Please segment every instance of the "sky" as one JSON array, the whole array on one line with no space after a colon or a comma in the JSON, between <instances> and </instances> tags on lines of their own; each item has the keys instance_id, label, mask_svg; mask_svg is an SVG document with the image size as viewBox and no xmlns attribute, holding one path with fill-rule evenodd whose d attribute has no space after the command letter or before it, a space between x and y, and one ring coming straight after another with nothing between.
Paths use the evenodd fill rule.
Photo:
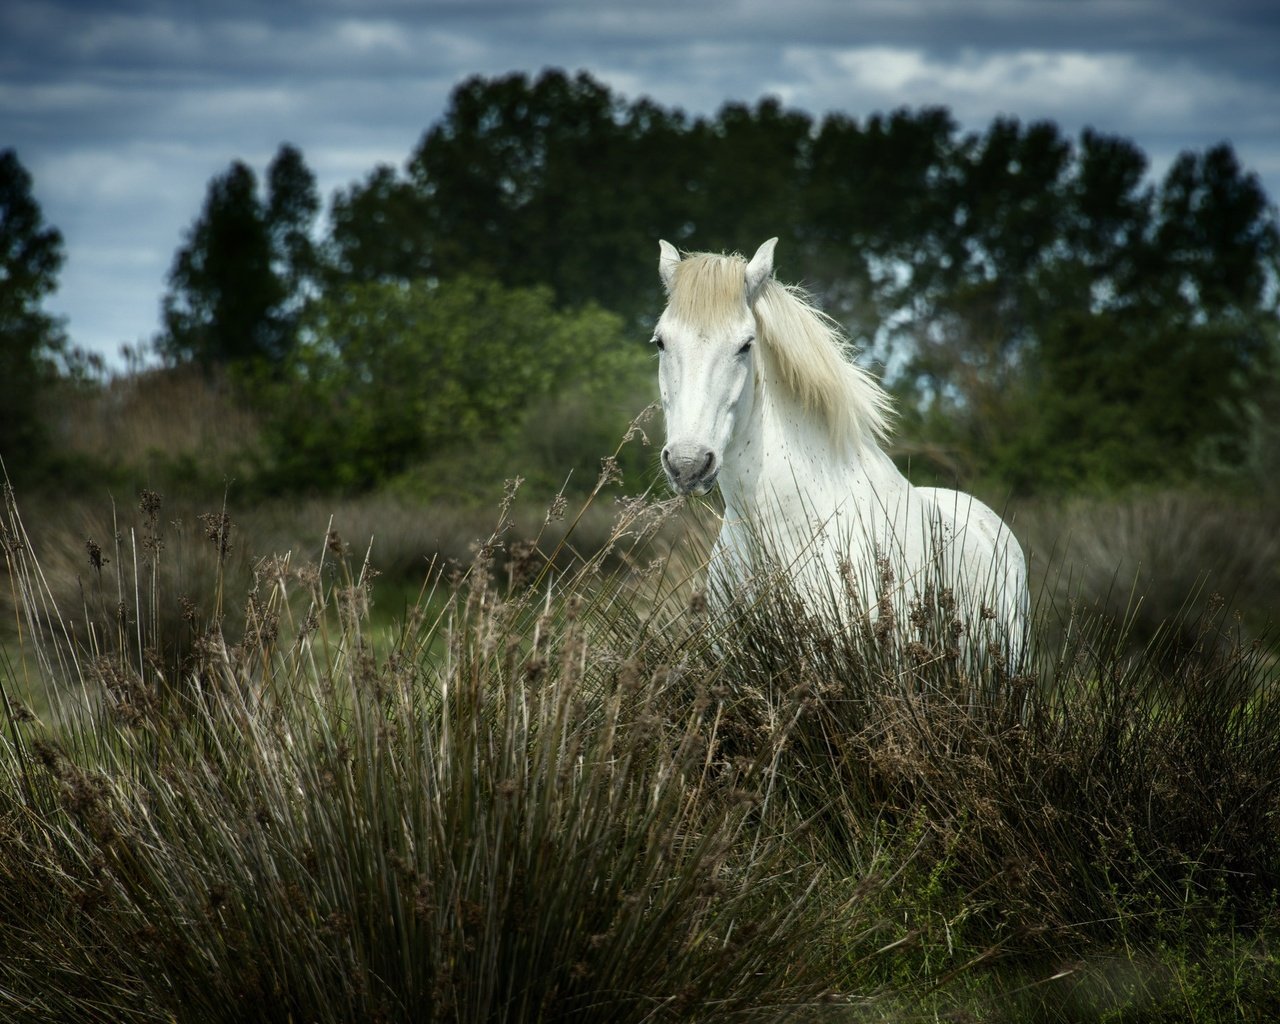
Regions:
<instances>
[{"instance_id":1,"label":"sky","mask_svg":"<svg viewBox=\"0 0 1280 1024\"><path fill-rule=\"evenodd\" d=\"M1135 140L1159 175L1179 152L1230 142L1246 168L1258 173L1274 203L1280 199L1280 2L1276 0L466 0L181 0L5 0L0 7L0 149L12 147L31 175L46 221L64 233L66 260L48 310L63 317L72 343L116 361L121 345L147 342L157 331L167 268L202 204L208 181L239 158L261 173L284 141L300 147L326 199L382 163L402 167L423 134L445 111L451 90L467 77L556 67L587 71L627 101L646 96L693 114L712 114L727 100L752 102L769 94L817 117L834 110L860 118L905 106L947 105L965 130L981 131L998 115L1056 121L1072 137L1086 127Z\"/></svg>"}]
</instances>

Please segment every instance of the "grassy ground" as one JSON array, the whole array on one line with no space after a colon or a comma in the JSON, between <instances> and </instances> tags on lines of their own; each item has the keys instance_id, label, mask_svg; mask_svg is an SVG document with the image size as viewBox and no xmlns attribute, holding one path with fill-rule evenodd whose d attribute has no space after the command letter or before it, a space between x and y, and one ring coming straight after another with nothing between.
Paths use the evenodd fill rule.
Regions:
<instances>
[{"instance_id":1,"label":"grassy ground","mask_svg":"<svg viewBox=\"0 0 1280 1024\"><path fill-rule=\"evenodd\" d=\"M482 506L426 501L411 484L364 497L269 498L235 481L254 472L255 423L212 381L122 382L65 409L68 477L5 499L0 604L0 1018L39 1021L687 1020L1260 1021L1280 1018L1280 698L1273 636L1280 554L1267 508L1186 492L1026 505L1010 512L1032 562L1037 618L1033 663L1015 677L963 636L971 629L941 592L920 609L904 639L861 628L833 632L780 585L714 619L700 590L699 561L713 517L675 503L621 497L646 485L603 471L594 492L570 498L526 487Z\"/></svg>"},{"instance_id":2,"label":"grassy ground","mask_svg":"<svg viewBox=\"0 0 1280 1024\"><path fill-rule=\"evenodd\" d=\"M674 506L642 501L614 507L597 495L578 527L607 511L603 541L569 531L575 507L519 528L508 511L462 565L442 568L384 618L366 545L335 536L325 514L309 551L264 558L215 511L176 531L145 496L94 568L88 549L74 589L12 503L3 519L7 582L23 639L10 641L4 673L0 999L12 1019L144 1021L559 1020L1268 1020L1278 1014L1280 696L1265 647L1224 645L1221 619L1202 622L1197 645L1180 629L1135 654L1129 637L1097 619L1056 630L1024 677L953 643L968 627L941 596L918 618L909 648L868 630L833 634L779 588L713 621L670 537L684 526Z\"/></svg>"}]
</instances>

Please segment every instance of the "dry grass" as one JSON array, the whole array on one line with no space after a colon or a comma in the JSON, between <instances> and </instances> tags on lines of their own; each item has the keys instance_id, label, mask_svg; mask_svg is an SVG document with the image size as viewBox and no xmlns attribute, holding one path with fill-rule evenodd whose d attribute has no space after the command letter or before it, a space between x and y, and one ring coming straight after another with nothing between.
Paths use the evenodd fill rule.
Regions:
<instances>
[{"instance_id":1,"label":"dry grass","mask_svg":"<svg viewBox=\"0 0 1280 1024\"><path fill-rule=\"evenodd\" d=\"M257 415L240 399L229 381L188 368L156 369L112 378L97 389L67 390L51 415L54 444L61 454L111 468L127 467L157 473L179 473L202 479L243 479L251 472L259 444L260 427Z\"/></svg>"},{"instance_id":2,"label":"dry grass","mask_svg":"<svg viewBox=\"0 0 1280 1024\"><path fill-rule=\"evenodd\" d=\"M803 896L816 888L821 872L792 864L783 838L763 831L743 793L759 788L762 764L725 771L706 757L715 714L669 715L670 671L649 670L639 647L595 626L618 594L601 576L604 553L575 566L568 586L547 592L548 559L528 558L529 585L495 590L494 555L506 541L505 521L438 605L428 600L390 648L377 650L365 630L369 577L333 545L334 580L324 565L294 567L286 555L258 567L242 634L233 637L219 622L204 630L180 678L167 677L152 660L146 622L86 646L56 613L21 518L9 508L4 551L25 613L47 620L26 651L57 684L50 722L33 721L5 682L8 719L0 816L8 825L0 906L5 921L0 998L18 1016L86 1020L727 1020L810 1016L822 996L829 927ZM627 547L657 526L657 516L638 509L619 521L612 543ZM42 909L19 926L20 905Z\"/></svg>"},{"instance_id":3,"label":"dry grass","mask_svg":"<svg viewBox=\"0 0 1280 1024\"><path fill-rule=\"evenodd\" d=\"M1276 510L1262 502L1244 502L1233 496L1179 491L1103 499L1078 498L1059 503L1040 503L1018 508L1016 526L1032 556L1033 572L1040 582L1032 587L1063 627L1074 616L1126 624L1127 634L1140 650L1159 635L1175 635L1183 648L1206 647L1216 652L1229 648L1237 632L1246 640L1264 635L1280 616L1280 535L1276 530Z\"/></svg>"},{"instance_id":4,"label":"dry grass","mask_svg":"<svg viewBox=\"0 0 1280 1024\"><path fill-rule=\"evenodd\" d=\"M203 503L144 490L125 502L86 498L57 502L38 496L25 505L31 547L40 552L41 579L73 640L84 644L88 635L111 636L117 646L142 623L152 655L174 671L212 621L232 635L243 629L246 599L259 588L260 566L284 556L295 566L316 565L336 551L358 563L369 560L371 567L370 599L381 624L404 620L432 567L461 572L474 558L492 532L492 513L440 504L421 505L404 496L377 494L354 497L264 501L242 510L210 488ZM592 501L578 514L558 495L545 505L514 491L495 564L501 575L523 571L518 564L546 557L562 572L604 551L629 505L625 499ZM0 588L0 639L13 639L19 595L10 587ZM662 535L644 556L650 560L669 549L676 535ZM228 534L210 539L210 527L225 515L229 518ZM326 583L332 583L336 564L330 559ZM614 544L609 557L624 555Z\"/></svg>"},{"instance_id":5,"label":"dry grass","mask_svg":"<svg viewBox=\"0 0 1280 1024\"><path fill-rule=\"evenodd\" d=\"M618 509L602 549L577 558L555 522L518 545L510 507L453 581L439 575L398 632L369 630L370 573L362 552L334 538L303 562L288 553L254 563L236 627L220 535L196 537L223 566L207 599L224 613L198 624L177 675L157 663L148 615L88 637L57 613L34 542L11 505L5 520L5 560L29 630L4 680L6 714L0 792L4 832L0 998L19 1018L101 1020L899 1020L960 1011L993 1020L1176 1019L1177 1002L1225 991L1238 1006L1273 1008L1280 963L1268 948L1280 879L1280 797L1272 772L1280 757L1280 695L1266 662L1245 648L1223 658L1133 657L1120 634L1086 627L1012 678L997 659L961 643L963 602L936 593L899 638L870 626L835 633L780 582L716 618L660 540L678 506L637 501ZM54 684L51 711L31 719L22 668ZM140 571L127 577L142 610L163 592L163 580ZM1207 971L1197 957L1213 948L1225 960Z\"/></svg>"}]
</instances>

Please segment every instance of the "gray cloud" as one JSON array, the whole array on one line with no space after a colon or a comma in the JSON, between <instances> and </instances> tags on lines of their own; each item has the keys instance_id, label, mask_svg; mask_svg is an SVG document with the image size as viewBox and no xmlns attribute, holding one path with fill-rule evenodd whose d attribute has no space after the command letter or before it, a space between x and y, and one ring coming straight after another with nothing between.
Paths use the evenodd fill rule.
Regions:
<instances>
[{"instance_id":1,"label":"gray cloud","mask_svg":"<svg viewBox=\"0 0 1280 1024\"><path fill-rule=\"evenodd\" d=\"M966 128L979 129L996 114L1055 119L1071 134L1086 126L1132 138L1148 152L1157 172L1178 152L1227 139L1280 197L1280 23L1271 0L1131 0L977 0L959 5L950 0L707 0L488 2L484 0L273 2L239 0L215 5L81 0L15 0L0 8L0 146L12 145L33 174L46 217L67 236L68 260L52 310L67 314L74 340L105 352L154 333L167 264L202 202L206 181L239 157L262 169L281 141L300 145L326 193L361 177L378 162L401 164L444 107L451 88L465 76L556 66L586 69L621 93L708 114L730 98L752 101L769 92L814 114L837 109L858 116L903 105L946 104Z\"/></svg>"}]
</instances>

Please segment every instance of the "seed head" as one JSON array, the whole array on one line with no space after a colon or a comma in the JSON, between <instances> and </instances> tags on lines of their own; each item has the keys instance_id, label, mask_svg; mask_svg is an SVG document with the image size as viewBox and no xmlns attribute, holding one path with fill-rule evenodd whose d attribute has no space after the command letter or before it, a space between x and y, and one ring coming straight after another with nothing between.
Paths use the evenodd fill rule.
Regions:
<instances>
[{"instance_id":1,"label":"seed head","mask_svg":"<svg viewBox=\"0 0 1280 1024\"><path fill-rule=\"evenodd\" d=\"M90 564L95 571L100 574L104 565L108 563L109 560L103 557L101 546L91 538L86 540L85 546L88 556Z\"/></svg>"}]
</instances>

